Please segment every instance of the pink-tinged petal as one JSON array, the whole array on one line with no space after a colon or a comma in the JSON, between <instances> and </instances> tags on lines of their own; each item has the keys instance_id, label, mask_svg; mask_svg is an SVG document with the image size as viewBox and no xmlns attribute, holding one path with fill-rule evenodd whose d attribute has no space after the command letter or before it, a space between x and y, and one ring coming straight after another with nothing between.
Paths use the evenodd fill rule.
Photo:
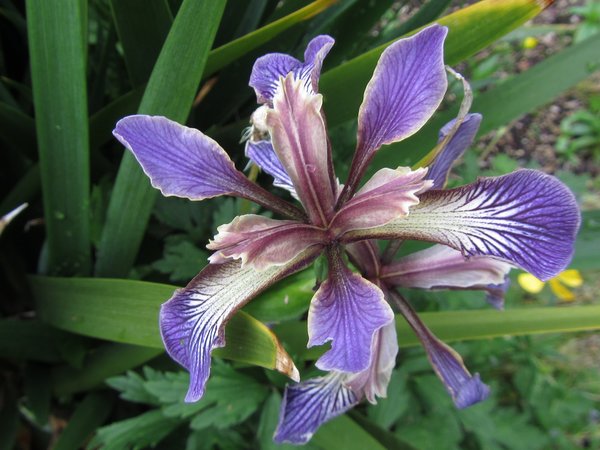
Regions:
<instances>
[{"instance_id":1,"label":"pink-tinged petal","mask_svg":"<svg viewBox=\"0 0 600 450\"><path fill-rule=\"evenodd\" d=\"M329 227L335 235L358 229L366 229L381 226L393 220L406 216L409 212L409 208L419 203L419 199L417 195L431 187L432 182L424 179L428 170L423 168L413 171L408 168L399 168L395 170L385 168L378 171L336 214Z\"/></svg>"},{"instance_id":2,"label":"pink-tinged petal","mask_svg":"<svg viewBox=\"0 0 600 450\"><path fill-rule=\"evenodd\" d=\"M209 376L212 349L225 346L225 325L234 313L256 295L277 281L292 273L306 267L318 256L313 252L306 252L286 265L277 266L258 272L252 268L241 268L238 260L217 265L209 265L198 274L185 288L177 290L169 301L162 305L160 315L160 329L165 347L170 356L190 372L190 385L185 400L190 403L199 400L203 395L206 382Z\"/></svg>"},{"instance_id":3,"label":"pink-tinged petal","mask_svg":"<svg viewBox=\"0 0 600 450\"><path fill-rule=\"evenodd\" d=\"M271 266L286 264L308 248L322 248L327 238L324 230L300 222L292 221L276 220L257 215L245 215L236 217L231 223L218 226L218 233L207 246L208 249L217 251L209 259L211 263L221 263L228 258L241 259L243 268L252 267L258 270L263 270Z\"/></svg>"},{"instance_id":4,"label":"pink-tinged petal","mask_svg":"<svg viewBox=\"0 0 600 450\"><path fill-rule=\"evenodd\" d=\"M361 398L365 398L371 403L375 404L377 397L386 397L387 393L387 389L396 360L398 349L398 344L395 323L392 322L377 331L373 344L373 357L370 365L368 369L355 375L348 377L346 384Z\"/></svg>"},{"instance_id":5,"label":"pink-tinged petal","mask_svg":"<svg viewBox=\"0 0 600 450\"><path fill-rule=\"evenodd\" d=\"M289 175L300 199L313 224L322 226L327 224L332 215L335 199L334 183L329 168L329 150L325 125L321 114L322 96L308 91L301 80L295 79L292 74L283 80L273 100L273 109L267 112L267 122L271 135L274 149L285 170Z\"/></svg>"},{"instance_id":6,"label":"pink-tinged petal","mask_svg":"<svg viewBox=\"0 0 600 450\"><path fill-rule=\"evenodd\" d=\"M446 185L449 173L455 161L460 158L471 144L477 133L482 117L480 114L467 114L455 133L440 151L433 162L428 167L428 178L434 181L432 189L442 189ZM455 121L453 120L444 126L440 132L439 142L443 141L452 129Z\"/></svg>"},{"instance_id":7,"label":"pink-tinged petal","mask_svg":"<svg viewBox=\"0 0 600 450\"><path fill-rule=\"evenodd\" d=\"M245 152L246 156L262 170L274 178L274 186L284 189L291 193L296 198L298 198L291 180L278 158L273 148L272 144L268 141L263 140L257 142L247 141Z\"/></svg>"},{"instance_id":8,"label":"pink-tinged petal","mask_svg":"<svg viewBox=\"0 0 600 450\"><path fill-rule=\"evenodd\" d=\"M312 300L308 315L308 330L309 338L308 347L324 344L331 341L331 348L317 361L316 366L322 370L333 370L354 373L366 370L372 359L372 346L376 331L393 321L393 312L384 299L383 292L375 285L347 268L344 264L337 250L330 250L328 254L329 266L328 278L321 285Z\"/></svg>"},{"instance_id":9,"label":"pink-tinged petal","mask_svg":"<svg viewBox=\"0 0 600 450\"><path fill-rule=\"evenodd\" d=\"M271 103L277 89L280 77L284 78L290 73L294 73L298 78L303 79L307 87L316 93L318 90L318 83L323 61L333 45L335 41L330 36L322 35L314 38L309 42L304 55L305 62L303 63L296 59L286 54L276 53L269 54L257 59L253 67L250 79L249 84L255 91L259 103Z\"/></svg>"},{"instance_id":10,"label":"pink-tinged petal","mask_svg":"<svg viewBox=\"0 0 600 450\"><path fill-rule=\"evenodd\" d=\"M198 130L186 127L164 117L157 116L135 115L123 118L117 124L113 133L118 140L132 152L150 179L153 187L160 189L163 195L187 198L191 200L200 200L221 195L231 195L249 199L287 217L302 219L304 215L300 210L248 180L235 166L223 149L213 140Z\"/></svg>"},{"instance_id":11,"label":"pink-tinged petal","mask_svg":"<svg viewBox=\"0 0 600 450\"><path fill-rule=\"evenodd\" d=\"M396 41L382 53L373 75L365 90L364 99L359 111L358 124L358 141L346 189L351 194L356 187L375 152L383 145L403 140L418 131L431 117L443 99L447 86L443 57L443 47L448 28L434 24L409 38Z\"/></svg>"},{"instance_id":12,"label":"pink-tinged petal","mask_svg":"<svg viewBox=\"0 0 600 450\"><path fill-rule=\"evenodd\" d=\"M428 191L420 196L420 203L412 208L408 216L380 227L358 232L351 232L344 236L343 241L380 238L395 239L415 239L435 242L447 245L461 251L464 256L489 256L505 260L526 270L542 280L550 279L565 269L572 257L575 238L580 222L580 213L574 197L568 188L556 178L534 170L519 170L504 176L480 179L476 182L456 189Z\"/></svg>"},{"instance_id":13,"label":"pink-tinged petal","mask_svg":"<svg viewBox=\"0 0 600 450\"><path fill-rule=\"evenodd\" d=\"M452 289L485 290L488 294L488 301L495 307L501 309L503 302L503 296L508 283L507 277L512 266L504 261L484 256L476 256L466 259L461 252L444 245L435 245L429 248L409 255L382 267L380 278L386 285L425 289Z\"/></svg>"},{"instance_id":14,"label":"pink-tinged petal","mask_svg":"<svg viewBox=\"0 0 600 450\"><path fill-rule=\"evenodd\" d=\"M351 261L367 279L375 279L379 277L381 262L379 254L379 250L375 241L366 240L348 244L344 247L349 256Z\"/></svg>"},{"instance_id":15,"label":"pink-tinged petal","mask_svg":"<svg viewBox=\"0 0 600 450\"><path fill-rule=\"evenodd\" d=\"M457 408L462 409L487 399L490 393L489 387L480 380L479 374L471 375L459 354L450 347L441 341L428 329L405 299L398 294L392 292L390 296L394 300L400 311L422 343L435 372L444 385L451 396Z\"/></svg>"},{"instance_id":16,"label":"pink-tinged petal","mask_svg":"<svg viewBox=\"0 0 600 450\"><path fill-rule=\"evenodd\" d=\"M309 441L312 436L322 424L333 418L342 414L350 409L358 403L359 399L355 393L345 385L345 374L333 372L323 377L314 378L296 385L287 386L281 408L278 426L274 438L274 442L281 443L303 444Z\"/></svg>"}]
</instances>

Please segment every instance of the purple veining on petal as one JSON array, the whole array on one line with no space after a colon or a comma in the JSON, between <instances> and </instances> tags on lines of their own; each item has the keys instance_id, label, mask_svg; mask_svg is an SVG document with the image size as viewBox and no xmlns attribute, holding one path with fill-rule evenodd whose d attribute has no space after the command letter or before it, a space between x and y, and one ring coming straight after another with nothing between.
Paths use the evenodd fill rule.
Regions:
<instances>
[{"instance_id":1,"label":"purple veining on petal","mask_svg":"<svg viewBox=\"0 0 600 450\"><path fill-rule=\"evenodd\" d=\"M444 147L429 166L428 178L435 181L431 189L441 189L445 187L450 170L455 161L460 158L472 143L474 138L477 133L482 117L480 114L467 114L455 134ZM455 120L452 120L441 129L440 134L439 141L443 140L454 126Z\"/></svg>"},{"instance_id":2,"label":"purple veining on petal","mask_svg":"<svg viewBox=\"0 0 600 450\"><path fill-rule=\"evenodd\" d=\"M332 342L331 349L318 359L316 366L322 370L334 370L353 373L364 371L369 365L372 357L372 345L375 332L392 321L394 317L391 309L384 299L382 291L376 286L359 275L349 270L344 264L338 249L330 249L328 253L329 269L328 278L322 283L311 302L308 317L308 330L309 338L308 347Z\"/></svg>"},{"instance_id":3,"label":"purple veining on petal","mask_svg":"<svg viewBox=\"0 0 600 450\"><path fill-rule=\"evenodd\" d=\"M447 81L443 59L443 46L448 28L434 24L409 38L398 40L387 48L381 56L371 79L366 88L358 119L358 138L357 147L345 189L351 194L357 186L373 155L381 146L402 140L412 135L426 123L441 103L447 87ZM343 194L342 201L347 200Z\"/></svg>"},{"instance_id":4,"label":"purple veining on petal","mask_svg":"<svg viewBox=\"0 0 600 450\"><path fill-rule=\"evenodd\" d=\"M153 187L160 189L164 196L176 196L197 200L222 195L234 195L246 189L248 181L242 173L236 170L233 163L223 149L213 140L199 131L179 124L164 117L139 115L124 117L117 124L113 133L118 140L132 152L150 179Z\"/></svg>"},{"instance_id":5,"label":"purple veining on petal","mask_svg":"<svg viewBox=\"0 0 600 450\"><path fill-rule=\"evenodd\" d=\"M327 224L333 213L335 198L334 185L329 168L329 149L325 124L321 113L322 95L311 93L304 88L301 82L288 75L279 87L273 101L273 109L267 112L267 122L276 154L292 181L296 192L313 224L322 226Z\"/></svg>"},{"instance_id":6,"label":"purple veining on petal","mask_svg":"<svg viewBox=\"0 0 600 450\"><path fill-rule=\"evenodd\" d=\"M296 198L298 198L291 180L277 156L270 141L260 141L256 142L248 141L246 144L246 148L245 152L246 156L262 170L274 178L274 186L287 190Z\"/></svg>"},{"instance_id":7,"label":"purple veining on petal","mask_svg":"<svg viewBox=\"0 0 600 450\"><path fill-rule=\"evenodd\" d=\"M166 349L170 356L190 372L190 385L185 401L192 402L199 400L203 395L206 382L210 372L210 363L212 349L225 346L225 326L230 317L249 300L280 279L305 267L318 256L313 252L306 252L285 266L277 266L258 272L252 268L241 268L238 260L216 265L211 264L204 268L185 288L176 290L173 296L161 307L159 323L163 341Z\"/></svg>"},{"instance_id":8,"label":"purple veining on petal","mask_svg":"<svg viewBox=\"0 0 600 450\"><path fill-rule=\"evenodd\" d=\"M555 276L566 268L572 257L575 239L580 221L580 213L575 198L568 188L556 178L534 170L519 170L510 174L498 177L482 178L475 183L451 190L430 190L420 196L420 203L412 208L408 216L378 228L357 232L351 232L343 237L343 241L380 238L397 239L417 239L441 243L459 250L466 256L489 256L505 260L526 270L542 280L547 280Z\"/></svg>"},{"instance_id":9,"label":"purple veining on petal","mask_svg":"<svg viewBox=\"0 0 600 450\"><path fill-rule=\"evenodd\" d=\"M429 180L425 180L427 169L419 169L413 172L408 168L399 168L395 170L385 168L378 171L336 214L330 225L332 232L337 235L353 230L370 228L383 225L391 221L407 215L410 207L419 203L418 194L426 190L433 184Z\"/></svg>"},{"instance_id":10,"label":"purple veining on petal","mask_svg":"<svg viewBox=\"0 0 600 450\"><path fill-rule=\"evenodd\" d=\"M421 341L435 372L450 394L457 408L462 409L482 401L488 397L490 392L489 387L480 381L479 374L471 375L465 366L460 355L447 345L441 341L428 329L405 299L393 291L390 295L406 320Z\"/></svg>"},{"instance_id":11,"label":"purple veining on petal","mask_svg":"<svg viewBox=\"0 0 600 450\"><path fill-rule=\"evenodd\" d=\"M325 376L311 379L296 385L287 386L281 408L278 426L274 438L275 442L282 443L303 444L307 442L322 424L333 418L342 414L357 404L360 400L353 391L344 385L345 374L333 372Z\"/></svg>"},{"instance_id":12,"label":"purple veining on petal","mask_svg":"<svg viewBox=\"0 0 600 450\"><path fill-rule=\"evenodd\" d=\"M273 265L280 265L288 263L309 247L323 247L327 240L324 230L300 222L292 221L276 220L257 215L243 215L235 218L231 223L218 226L218 233L207 246L208 249L217 251L208 259L212 263L222 263L229 258L242 259L242 267L252 267L258 270L263 270Z\"/></svg>"},{"instance_id":13,"label":"purple veining on petal","mask_svg":"<svg viewBox=\"0 0 600 450\"><path fill-rule=\"evenodd\" d=\"M512 266L506 262L489 257L481 256L476 256L466 259L461 252L444 245L435 245L427 249L411 254L382 267L380 278L386 285L426 289L452 289L483 290L487 292L487 299L490 304L498 309L502 309L504 292L508 286L507 276Z\"/></svg>"},{"instance_id":14,"label":"purple veining on petal","mask_svg":"<svg viewBox=\"0 0 600 450\"><path fill-rule=\"evenodd\" d=\"M381 262L376 241L365 240L348 244L345 249L349 256L351 261L367 279L375 279L379 277Z\"/></svg>"},{"instance_id":15,"label":"purple veining on petal","mask_svg":"<svg viewBox=\"0 0 600 450\"><path fill-rule=\"evenodd\" d=\"M262 57L257 59L253 67L250 79L249 84L255 91L258 103L271 103L277 89L280 77L284 78L290 73L294 73L299 79L300 77L315 94L318 90L318 82L323 61L333 45L335 41L329 36L321 35L312 39L309 43L304 54L305 62L303 63L287 54L275 53L268 54Z\"/></svg>"},{"instance_id":16,"label":"purple veining on petal","mask_svg":"<svg viewBox=\"0 0 600 450\"><path fill-rule=\"evenodd\" d=\"M365 398L371 403L375 404L377 397L386 397L387 393L387 389L396 360L398 349L398 344L395 323L393 322L377 331L373 343L373 357L370 366L364 371L354 375L349 376L346 383L360 398Z\"/></svg>"}]
</instances>

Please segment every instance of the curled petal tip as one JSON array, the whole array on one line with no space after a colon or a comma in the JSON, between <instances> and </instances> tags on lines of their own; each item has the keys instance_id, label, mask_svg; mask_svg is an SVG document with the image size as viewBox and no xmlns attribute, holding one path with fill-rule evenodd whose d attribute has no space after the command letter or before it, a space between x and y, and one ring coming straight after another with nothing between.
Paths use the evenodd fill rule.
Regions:
<instances>
[{"instance_id":1,"label":"curled petal tip","mask_svg":"<svg viewBox=\"0 0 600 450\"><path fill-rule=\"evenodd\" d=\"M490 396L490 388L480 380L480 375L477 373L461 386L454 399L455 404L458 409L463 409L485 400Z\"/></svg>"}]
</instances>

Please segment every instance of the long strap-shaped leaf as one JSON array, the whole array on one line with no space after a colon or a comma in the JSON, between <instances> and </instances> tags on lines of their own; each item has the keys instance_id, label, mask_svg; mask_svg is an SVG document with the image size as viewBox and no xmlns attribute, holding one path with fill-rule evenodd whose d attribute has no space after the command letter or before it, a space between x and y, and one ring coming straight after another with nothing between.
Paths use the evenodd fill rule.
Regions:
<instances>
[{"instance_id":1,"label":"long strap-shaped leaf","mask_svg":"<svg viewBox=\"0 0 600 450\"><path fill-rule=\"evenodd\" d=\"M541 12L552 1L528 0L484 0L473 5L436 20L436 22L449 27L449 33L445 43L445 60L447 64L454 65L480 50ZM390 43L386 43L325 73L320 79L320 88L326 100L325 107L329 126L334 126L357 117L358 109L362 101L364 89L371 76L379 56Z\"/></svg>"},{"instance_id":2,"label":"long strap-shaped leaf","mask_svg":"<svg viewBox=\"0 0 600 450\"><path fill-rule=\"evenodd\" d=\"M37 305L37 310L42 320L58 328L75 333L116 342L161 349L163 347L159 333L157 319L160 305L171 296L176 287L168 285L128 280L85 278L66 278L31 276L30 283ZM246 313L241 312L235 315L229 322L226 329L226 347L214 350L213 355L274 369L285 371L289 357L273 333L264 325Z\"/></svg>"},{"instance_id":3,"label":"long strap-shaped leaf","mask_svg":"<svg viewBox=\"0 0 600 450\"><path fill-rule=\"evenodd\" d=\"M86 80L85 33L84 24L87 20L85 3L79 0L28 0L26 4L27 12L27 21L36 127L43 192L46 232L48 245L49 269L52 273L69 274L85 274L89 272L91 263L89 213L89 157Z\"/></svg>"},{"instance_id":4,"label":"long strap-shaped leaf","mask_svg":"<svg viewBox=\"0 0 600 450\"><path fill-rule=\"evenodd\" d=\"M185 121L191 107L225 4L225 0L185 0L181 6L151 75L139 109L139 113L163 115L180 122ZM126 152L121 163L107 212L107 217L98 251L98 258L95 270L96 275L105 277L112 276L125 276L131 267L142 239L156 194L133 156Z\"/></svg>"},{"instance_id":5,"label":"long strap-shaped leaf","mask_svg":"<svg viewBox=\"0 0 600 450\"><path fill-rule=\"evenodd\" d=\"M160 304L171 295L175 287L163 284L126 280L44 277L34 276L30 279L41 320L64 330L112 341L151 347L161 347L156 319ZM512 335L589 330L600 328L600 305L589 306L522 308L500 312L493 310L480 310L425 313L420 315L426 324L444 341L470 340ZM227 346L214 352L220 356L273 368L279 345L269 330L247 314L238 313L226 328ZM302 352L306 345L306 324L302 322L289 322L276 328L276 332L297 351ZM396 320L400 346L418 345L419 341L402 318ZM305 356L311 358L317 356L318 351L305 351ZM285 298L285 289L280 295Z\"/></svg>"}]
</instances>

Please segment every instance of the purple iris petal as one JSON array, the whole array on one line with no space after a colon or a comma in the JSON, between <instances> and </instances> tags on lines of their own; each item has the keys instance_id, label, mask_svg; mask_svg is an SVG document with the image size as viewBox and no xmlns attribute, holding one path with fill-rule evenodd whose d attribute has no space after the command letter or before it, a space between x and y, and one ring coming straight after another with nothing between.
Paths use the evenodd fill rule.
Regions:
<instances>
[{"instance_id":1,"label":"purple iris petal","mask_svg":"<svg viewBox=\"0 0 600 450\"><path fill-rule=\"evenodd\" d=\"M320 426L327 421L344 413L358 403L359 399L355 393L345 385L345 374L333 372L323 377L314 378L296 385L287 386L281 408L279 423L274 438L275 442L280 443L304 444L308 441Z\"/></svg>"},{"instance_id":2,"label":"purple iris petal","mask_svg":"<svg viewBox=\"0 0 600 450\"><path fill-rule=\"evenodd\" d=\"M441 341L428 329L405 299L396 293L391 293L391 297L395 302L400 311L422 343L434 370L450 394L457 408L465 408L484 400L489 396L490 391L488 386L481 382L479 374L472 376L465 366L460 355L447 345Z\"/></svg>"},{"instance_id":3,"label":"purple iris petal","mask_svg":"<svg viewBox=\"0 0 600 450\"><path fill-rule=\"evenodd\" d=\"M568 188L556 178L534 170L519 170L510 174L498 177L482 178L476 182L456 189L428 191L420 196L421 202L412 208L408 216L377 228L347 234L343 240L355 240L369 238L416 239L441 243L459 250L466 256L491 256L508 261L528 271L542 280L548 280L566 268L572 256L575 237L580 224L580 213L574 197Z\"/></svg>"},{"instance_id":4,"label":"purple iris petal","mask_svg":"<svg viewBox=\"0 0 600 450\"><path fill-rule=\"evenodd\" d=\"M248 141L246 144L246 148L245 152L246 156L262 170L274 178L273 184L290 192L293 196L298 198L291 180L278 158L271 143L265 140L256 142Z\"/></svg>"},{"instance_id":5,"label":"purple iris petal","mask_svg":"<svg viewBox=\"0 0 600 450\"><path fill-rule=\"evenodd\" d=\"M285 216L303 220L304 214L294 206L275 196L246 178L244 174L237 170L225 151L213 140L198 130L186 127L164 117L157 116L133 115L121 119L113 132L116 138L132 152L150 179L153 187L157 188L166 196L176 196L196 200L200 200L221 195L232 195L249 199Z\"/></svg>"},{"instance_id":6,"label":"purple iris petal","mask_svg":"<svg viewBox=\"0 0 600 450\"><path fill-rule=\"evenodd\" d=\"M321 114L322 96L307 91L300 80L296 80L292 75L288 75L281 83L273 100L273 109L267 112L267 122L276 154L294 184L295 190L314 225L326 225L332 216L336 193L331 173L329 169L330 153L324 120Z\"/></svg>"},{"instance_id":7,"label":"purple iris petal","mask_svg":"<svg viewBox=\"0 0 600 450\"><path fill-rule=\"evenodd\" d=\"M416 205L419 201L417 195L430 187L432 181L424 180L427 170L422 168L412 172L409 168L399 168L395 170L385 168L378 171L336 214L330 225L330 229L337 235L352 230L370 228L383 225L391 221L407 215L410 207Z\"/></svg>"},{"instance_id":8,"label":"purple iris petal","mask_svg":"<svg viewBox=\"0 0 600 450\"><path fill-rule=\"evenodd\" d=\"M348 377L346 384L356 393L362 398L364 397L371 403L375 404L377 397L386 397L387 390L393 369L395 365L398 348L397 334L394 321L377 331L373 344L373 357L370 366L364 371Z\"/></svg>"},{"instance_id":9,"label":"purple iris petal","mask_svg":"<svg viewBox=\"0 0 600 450\"><path fill-rule=\"evenodd\" d=\"M346 189L351 193L357 185L374 153L383 145L399 141L412 135L424 125L441 103L447 87L447 82L443 59L443 45L447 32L447 28L435 24L423 30L410 38L398 40L387 48L381 56L371 79L366 88L358 119L358 141Z\"/></svg>"},{"instance_id":10,"label":"purple iris petal","mask_svg":"<svg viewBox=\"0 0 600 450\"><path fill-rule=\"evenodd\" d=\"M334 370L353 373L364 371L371 362L373 341L375 332L393 320L393 312L384 299L383 292L376 286L359 275L352 272L345 266L336 248L328 251L329 271L327 280L322 283L311 302L308 317L308 330L309 338L308 347L332 342L331 349L318 359L316 366L323 370Z\"/></svg>"},{"instance_id":11,"label":"purple iris petal","mask_svg":"<svg viewBox=\"0 0 600 450\"><path fill-rule=\"evenodd\" d=\"M132 152L150 179L153 187L160 189L164 196L175 196L198 200L221 195L238 195L247 189L248 179L236 169L226 152L213 140L196 129L189 128L163 117L156 116L134 115L121 119L113 132L116 138Z\"/></svg>"},{"instance_id":12,"label":"purple iris petal","mask_svg":"<svg viewBox=\"0 0 600 450\"><path fill-rule=\"evenodd\" d=\"M513 266L503 261L489 257L477 256L467 259L459 251L443 245L435 245L429 248L409 255L382 267L380 274L380 279L389 286L398 286L411 288L432 289L453 289L486 290L488 302L498 309L501 309L505 289L508 285L507 276Z\"/></svg>"},{"instance_id":13,"label":"purple iris petal","mask_svg":"<svg viewBox=\"0 0 600 450\"><path fill-rule=\"evenodd\" d=\"M190 372L190 386L185 401L192 402L201 399L210 371L210 361L212 349L225 346L225 326L230 317L249 300L280 279L308 265L317 256L313 253L307 252L285 265L271 267L263 271L257 271L252 268L241 268L238 261L215 265L211 264L206 267L183 289L178 289L168 301L162 305L160 313L160 329L165 347L170 356Z\"/></svg>"},{"instance_id":14,"label":"purple iris petal","mask_svg":"<svg viewBox=\"0 0 600 450\"><path fill-rule=\"evenodd\" d=\"M279 265L286 264L310 247L322 247L326 240L325 232L317 227L299 222L293 221L276 220L257 215L245 215L236 217L231 223L218 226L218 233L206 248L218 251L209 258L211 263L223 263L227 258L242 259L242 267L250 266L258 270L263 270L273 265Z\"/></svg>"},{"instance_id":15,"label":"purple iris petal","mask_svg":"<svg viewBox=\"0 0 600 450\"><path fill-rule=\"evenodd\" d=\"M284 78L290 73L294 73L297 77L302 79L313 92L318 92L318 81L323 61L329 51L334 43L333 38L325 35L321 35L316 37L310 41L304 54L305 62L303 63L296 59L286 54L276 53L269 54L257 59L253 67L250 79L249 84L255 90L258 103L271 103L277 89L280 77Z\"/></svg>"},{"instance_id":16,"label":"purple iris petal","mask_svg":"<svg viewBox=\"0 0 600 450\"><path fill-rule=\"evenodd\" d=\"M360 271L367 278L371 279L378 278L381 264L378 247L376 241L370 241L364 240L346 245L345 248L352 262Z\"/></svg>"},{"instance_id":17,"label":"purple iris petal","mask_svg":"<svg viewBox=\"0 0 600 450\"><path fill-rule=\"evenodd\" d=\"M431 189L442 189L446 184L449 172L455 161L462 156L466 149L471 145L480 125L482 117L480 114L468 114L458 128L455 134L440 151L433 162L428 167L428 179L435 181ZM439 139L440 143L448 134L454 125L455 120L452 120L441 129Z\"/></svg>"}]
</instances>

